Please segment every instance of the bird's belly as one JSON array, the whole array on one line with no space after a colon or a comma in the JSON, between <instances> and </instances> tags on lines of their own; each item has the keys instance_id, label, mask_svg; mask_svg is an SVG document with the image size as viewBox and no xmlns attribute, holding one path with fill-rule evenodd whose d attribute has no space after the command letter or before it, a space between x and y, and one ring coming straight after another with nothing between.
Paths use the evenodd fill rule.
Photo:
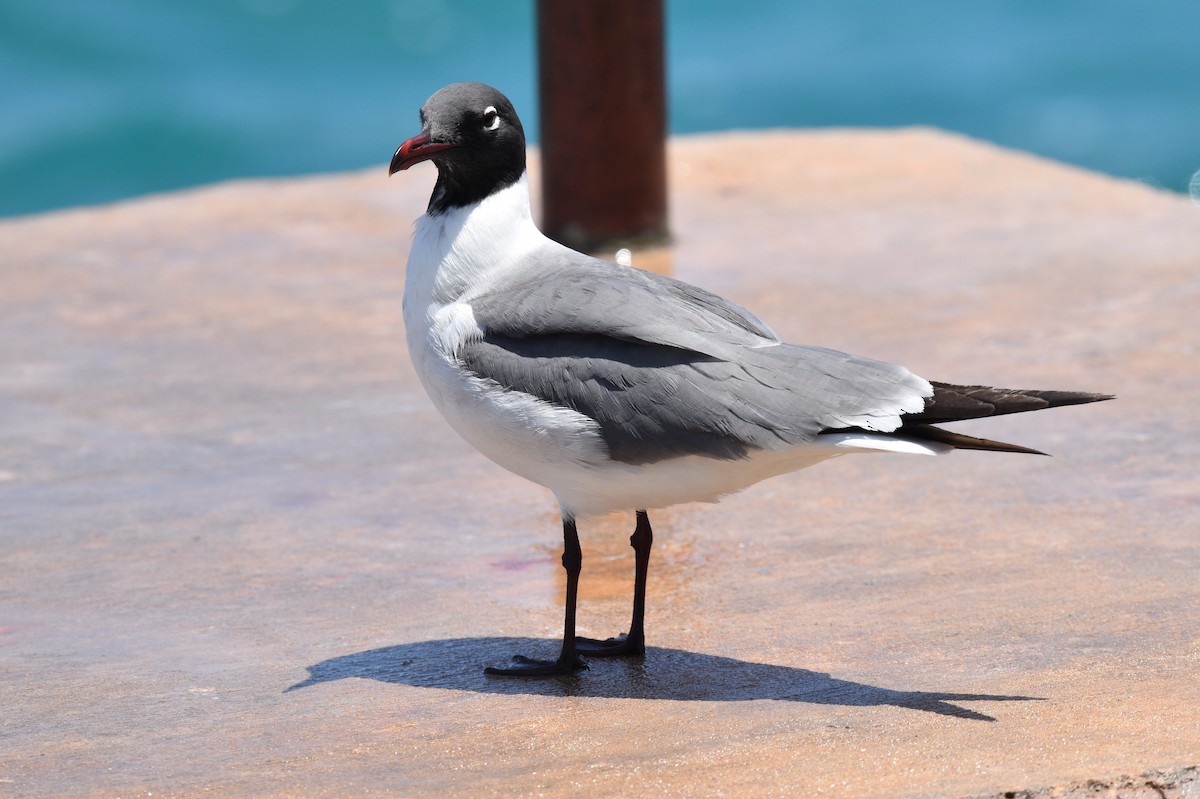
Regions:
<instances>
[{"instance_id":1,"label":"bird's belly","mask_svg":"<svg viewBox=\"0 0 1200 799\"><path fill-rule=\"evenodd\" d=\"M753 451L744 458L728 459L692 455L646 464L633 465L610 461L598 469L585 474L569 471L560 474L555 492L562 506L580 517L620 510L640 510L662 508L689 502L713 502L768 478L807 467L845 453L816 442L778 451Z\"/></svg>"}]
</instances>

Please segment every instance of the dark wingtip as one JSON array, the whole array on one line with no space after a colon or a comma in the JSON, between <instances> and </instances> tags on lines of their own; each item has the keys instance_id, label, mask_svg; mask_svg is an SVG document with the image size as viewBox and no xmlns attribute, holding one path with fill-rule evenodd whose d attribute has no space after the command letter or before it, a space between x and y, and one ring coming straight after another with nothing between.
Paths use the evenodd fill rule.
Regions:
<instances>
[{"instance_id":1,"label":"dark wingtip","mask_svg":"<svg viewBox=\"0 0 1200 799\"><path fill-rule=\"evenodd\" d=\"M1074 391L1007 389L981 385L962 385L933 382L934 395L927 399L923 411L903 415L904 426L943 423L1032 411L1115 399L1115 395Z\"/></svg>"},{"instance_id":2,"label":"dark wingtip","mask_svg":"<svg viewBox=\"0 0 1200 799\"><path fill-rule=\"evenodd\" d=\"M1050 403L1049 407L1057 407L1089 403L1116 399L1116 395L1111 394L1064 391L1040 391L1028 393L1034 394Z\"/></svg>"}]
</instances>

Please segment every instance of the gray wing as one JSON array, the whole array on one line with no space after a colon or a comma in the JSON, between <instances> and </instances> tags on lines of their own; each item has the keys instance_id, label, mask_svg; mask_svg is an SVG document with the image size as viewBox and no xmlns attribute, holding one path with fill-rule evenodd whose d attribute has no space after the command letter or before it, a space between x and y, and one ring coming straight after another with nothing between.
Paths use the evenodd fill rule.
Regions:
<instances>
[{"instance_id":1,"label":"gray wing","mask_svg":"<svg viewBox=\"0 0 1200 799\"><path fill-rule=\"evenodd\" d=\"M515 338L560 334L594 334L685 349L718 357L734 357L739 348L769 346L779 342L775 333L752 313L710 292L671 278L594 259L563 248L533 255L525 264L525 276L468 298L476 321L487 333Z\"/></svg>"},{"instance_id":2,"label":"gray wing","mask_svg":"<svg viewBox=\"0 0 1200 799\"><path fill-rule=\"evenodd\" d=\"M853 427L890 432L900 426L900 414L921 411L932 388L902 367L826 349L785 344L753 314L713 294L680 281L562 251L546 253L526 265L529 278L512 281L467 299L483 335L462 341L457 355L467 369L500 385L573 410L594 420L613 460L636 464L690 455L740 459L753 450L786 448L814 439L823 430Z\"/></svg>"},{"instance_id":3,"label":"gray wing","mask_svg":"<svg viewBox=\"0 0 1200 799\"><path fill-rule=\"evenodd\" d=\"M591 334L510 337L487 334L463 343L458 356L467 369L502 386L575 411L593 419L613 461L641 465L690 454L729 459L745 457L753 450L780 450L811 440L824 430L855 427L873 430L894 430L900 425L899 413L923 408L926 383L900 367L828 350L784 344L768 348L746 348L737 362L682 349Z\"/></svg>"}]
</instances>

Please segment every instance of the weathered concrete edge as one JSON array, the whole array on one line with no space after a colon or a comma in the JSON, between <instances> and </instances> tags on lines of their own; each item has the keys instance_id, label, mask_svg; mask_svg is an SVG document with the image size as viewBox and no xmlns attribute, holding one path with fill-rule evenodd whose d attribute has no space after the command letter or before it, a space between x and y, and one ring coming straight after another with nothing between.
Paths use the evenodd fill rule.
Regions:
<instances>
[{"instance_id":1,"label":"weathered concrete edge","mask_svg":"<svg viewBox=\"0 0 1200 799\"><path fill-rule=\"evenodd\" d=\"M1080 175L1107 180L1126 187L1143 191L1174 201L1190 201L1189 193L1153 184L1137 178L1111 174L1103 171L965 133L931 125L913 124L882 127L859 126L732 128L716 131L705 131L675 134L669 137L668 144L675 147L691 144L713 144L725 139L752 137L770 138L797 135L834 138L843 137L891 135L899 139L907 137L937 141L950 145L974 147L1003 156ZM531 154L538 151L534 145L530 150Z\"/></svg>"},{"instance_id":2,"label":"weathered concrete edge","mask_svg":"<svg viewBox=\"0 0 1200 799\"><path fill-rule=\"evenodd\" d=\"M1083 175L1101 178L1172 200L1188 201L1187 194L1132 178L1114 175L954 131L926 125L909 125L892 127L845 127L799 128L779 127L755 129L736 128L670 135L668 145L672 148L694 144L704 145L725 139L786 137L797 134L836 137L889 134L899 137L912 136L940 139L947 143L964 144ZM334 171L272 176L233 176L193 185L155 191L99 203L72 205L0 218L0 227L97 211L119 210L127 207L164 200L185 199L215 191L245 186L258 186L351 178L379 173L386 168L386 161L381 160L378 165ZM531 166L540 169L540 148L531 144L529 151Z\"/></svg>"},{"instance_id":3,"label":"weathered concrete edge","mask_svg":"<svg viewBox=\"0 0 1200 799\"><path fill-rule=\"evenodd\" d=\"M1064 786L1004 791L999 793L973 796L969 799L1078 799L1102 797L1119 797L1125 799L1159 798L1164 799L1200 799L1200 766L1190 766L1168 770L1153 770L1133 777L1125 775L1107 780L1091 779Z\"/></svg>"}]
</instances>

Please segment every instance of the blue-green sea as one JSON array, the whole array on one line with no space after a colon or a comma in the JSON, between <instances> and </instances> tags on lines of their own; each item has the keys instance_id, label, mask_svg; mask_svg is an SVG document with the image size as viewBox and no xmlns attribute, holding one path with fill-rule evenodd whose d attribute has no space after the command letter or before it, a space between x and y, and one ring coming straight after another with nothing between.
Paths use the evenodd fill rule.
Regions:
<instances>
[{"instance_id":1,"label":"blue-green sea","mask_svg":"<svg viewBox=\"0 0 1200 799\"><path fill-rule=\"evenodd\" d=\"M0 0L0 216L99 202L237 177L301 174L385 164L398 142L415 131L417 108L430 93L453 80L481 80L504 90L522 112L531 133L538 130L533 0ZM933 125L1181 192L1200 167L1200 0L742 0L675 0L668 4L668 81L672 132L775 127Z\"/></svg>"}]
</instances>

